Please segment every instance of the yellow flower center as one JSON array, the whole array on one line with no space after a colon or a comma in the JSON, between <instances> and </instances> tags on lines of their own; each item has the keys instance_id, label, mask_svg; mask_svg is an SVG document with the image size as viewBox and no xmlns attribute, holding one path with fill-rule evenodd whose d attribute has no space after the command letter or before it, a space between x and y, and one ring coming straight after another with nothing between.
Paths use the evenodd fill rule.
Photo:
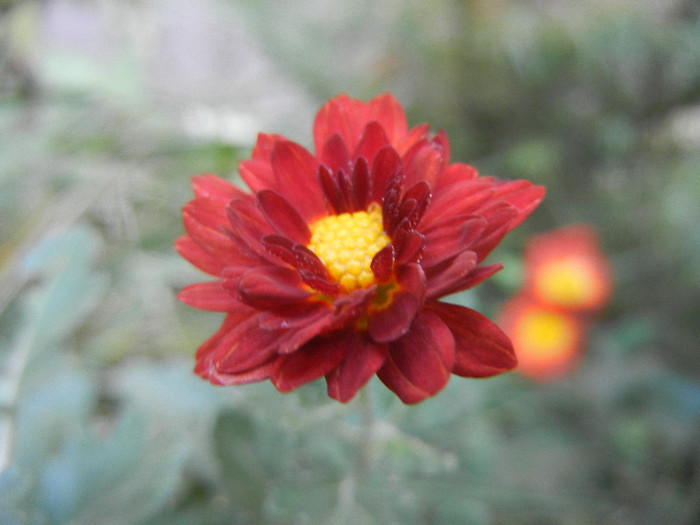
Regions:
<instances>
[{"instance_id":1,"label":"yellow flower center","mask_svg":"<svg viewBox=\"0 0 700 525\"><path fill-rule=\"evenodd\" d=\"M541 269L537 280L537 284L544 299L554 304L569 307L584 307L595 300L600 291L600 284L593 269L582 261L564 259L551 262Z\"/></svg>"},{"instance_id":2,"label":"yellow flower center","mask_svg":"<svg viewBox=\"0 0 700 525\"><path fill-rule=\"evenodd\" d=\"M378 204L372 203L367 210L328 216L320 219L310 225L312 236L307 247L317 255L325 265L332 276L346 293L374 284L375 280L370 265L375 254L390 242L389 236L383 231L382 212Z\"/></svg>"},{"instance_id":3,"label":"yellow flower center","mask_svg":"<svg viewBox=\"0 0 700 525\"><path fill-rule=\"evenodd\" d=\"M522 346L527 348L529 353L543 357L554 358L570 350L576 336L576 328L570 318L551 312L541 311L532 311L525 315L518 328L517 340L521 342Z\"/></svg>"}]
</instances>

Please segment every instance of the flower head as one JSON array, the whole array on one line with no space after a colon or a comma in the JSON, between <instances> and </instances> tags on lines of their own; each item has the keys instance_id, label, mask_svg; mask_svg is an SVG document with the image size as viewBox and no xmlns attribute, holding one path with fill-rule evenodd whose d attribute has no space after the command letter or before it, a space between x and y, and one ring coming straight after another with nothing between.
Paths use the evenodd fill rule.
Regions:
<instances>
[{"instance_id":1,"label":"flower head","mask_svg":"<svg viewBox=\"0 0 700 525\"><path fill-rule=\"evenodd\" d=\"M520 294L509 300L503 306L497 321L512 340L518 359L518 370L522 375L541 382L554 380L562 377L574 370L581 359L586 330L581 319L566 312L543 304L524 294Z\"/></svg>"},{"instance_id":2,"label":"flower head","mask_svg":"<svg viewBox=\"0 0 700 525\"><path fill-rule=\"evenodd\" d=\"M251 159L241 162L239 172L251 193L209 174L193 178L195 198L184 207L183 218L187 233L175 243L180 255L217 280L187 286L178 297L193 307L227 313L222 325L197 351L195 372L216 384L237 384L269 379L282 393L324 376L330 396L345 403L375 374L406 403L416 403L442 390L451 375L485 377L507 371L517 364L510 341L496 325L472 309L439 301L440 297L470 288L502 268L497 264L480 264L509 230L520 224L542 199L545 190L526 181L504 181L480 176L470 165L449 162L449 144L444 133L431 134L427 125L408 128L403 108L389 93L365 103L342 95L324 104L314 122L315 154L279 135L259 134Z\"/></svg>"},{"instance_id":3,"label":"flower head","mask_svg":"<svg viewBox=\"0 0 700 525\"><path fill-rule=\"evenodd\" d=\"M542 303L570 311L584 311L589 312L601 309L609 300L612 287L612 279L609 265L598 244L596 232L590 227L585 225L572 225L548 232L532 238L528 244L525 256L525 290Z\"/></svg>"}]
</instances>

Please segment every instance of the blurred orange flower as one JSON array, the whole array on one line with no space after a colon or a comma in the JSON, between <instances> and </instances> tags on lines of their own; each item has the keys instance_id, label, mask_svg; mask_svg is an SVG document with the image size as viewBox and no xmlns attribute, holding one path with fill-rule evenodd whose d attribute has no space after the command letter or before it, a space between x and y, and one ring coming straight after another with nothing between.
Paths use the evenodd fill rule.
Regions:
<instances>
[{"instance_id":1,"label":"blurred orange flower","mask_svg":"<svg viewBox=\"0 0 700 525\"><path fill-rule=\"evenodd\" d=\"M498 322L512 341L518 358L520 373L538 381L554 380L571 372L578 364L582 356L590 315L602 309L609 300L612 288L612 277L608 262L601 250L594 229L586 225L572 225L533 237L525 249L524 286L519 295L504 303Z\"/></svg>"},{"instance_id":2,"label":"blurred orange flower","mask_svg":"<svg viewBox=\"0 0 700 525\"><path fill-rule=\"evenodd\" d=\"M504 303L497 322L511 339L518 358L518 370L522 375L538 381L550 381L566 375L575 369L580 360L585 339L585 325L579 318L564 311L546 306L527 295L521 294Z\"/></svg>"},{"instance_id":3,"label":"blurred orange flower","mask_svg":"<svg viewBox=\"0 0 700 525\"><path fill-rule=\"evenodd\" d=\"M597 311L607 304L612 290L612 279L607 259L600 249L596 232L588 225L572 225L533 237L526 248L525 259L525 292L547 305L571 311Z\"/></svg>"}]
</instances>

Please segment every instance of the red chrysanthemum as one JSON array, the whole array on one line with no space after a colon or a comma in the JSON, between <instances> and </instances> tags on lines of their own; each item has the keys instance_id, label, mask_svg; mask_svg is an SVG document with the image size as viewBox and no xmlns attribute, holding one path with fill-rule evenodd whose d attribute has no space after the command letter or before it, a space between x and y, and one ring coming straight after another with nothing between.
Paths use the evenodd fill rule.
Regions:
<instances>
[{"instance_id":1,"label":"red chrysanthemum","mask_svg":"<svg viewBox=\"0 0 700 525\"><path fill-rule=\"evenodd\" d=\"M346 402L375 374L406 403L416 403L442 390L452 373L469 377L486 377L506 371L517 365L512 345L503 332L484 316L468 308L438 301L442 297L471 287L498 271L501 265L479 265L506 233L521 223L542 199L545 190L526 181L506 182L479 176L473 167L459 163L449 164L449 145L444 133L431 134L427 124L408 129L403 108L389 93L365 103L341 95L324 104L314 122L315 154L279 135L260 134L250 159L240 163L240 175L253 193L245 192L210 174L193 178L195 198L183 208L186 234L175 243L180 254L198 268L216 277L215 281L190 285L178 297L193 307L227 313L221 328L198 349L195 372L216 384L237 384L269 379L282 393L325 376L330 397Z\"/></svg>"}]
</instances>

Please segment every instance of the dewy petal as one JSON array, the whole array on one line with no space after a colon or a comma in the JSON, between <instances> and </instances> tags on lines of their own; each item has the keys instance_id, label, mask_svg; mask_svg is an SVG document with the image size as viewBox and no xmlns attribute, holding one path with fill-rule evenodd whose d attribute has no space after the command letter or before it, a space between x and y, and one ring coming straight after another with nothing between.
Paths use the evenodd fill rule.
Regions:
<instances>
[{"instance_id":1,"label":"dewy petal","mask_svg":"<svg viewBox=\"0 0 700 525\"><path fill-rule=\"evenodd\" d=\"M329 396L341 402L349 402L356 394L384 364L388 354L388 345L375 344L363 335L356 332L339 332L335 337L337 346L344 348L345 357L341 363L326 375L327 389Z\"/></svg>"},{"instance_id":2,"label":"dewy petal","mask_svg":"<svg viewBox=\"0 0 700 525\"><path fill-rule=\"evenodd\" d=\"M287 237L296 242L303 244L307 244L311 238L311 233L306 223L289 202L273 190L263 190L257 193L257 198L258 204L265 216L278 233Z\"/></svg>"},{"instance_id":3,"label":"dewy petal","mask_svg":"<svg viewBox=\"0 0 700 525\"><path fill-rule=\"evenodd\" d=\"M390 147L385 147L379 151L372 162L370 176L372 183L370 201L380 202L385 192L388 183L397 177L401 169L401 159L395 150Z\"/></svg>"},{"instance_id":4,"label":"dewy petal","mask_svg":"<svg viewBox=\"0 0 700 525\"><path fill-rule=\"evenodd\" d=\"M396 274L399 290L394 292L390 304L386 307L375 311L370 314L368 322L368 330L371 337L375 342L382 343L393 341L407 333L410 328L414 318L421 308L425 295L426 280L422 269L418 263L410 263L397 269Z\"/></svg>"},{"instance_id":5,"label":"dewy petal","mask_svg":"<svg viewBox=\"0 0 700 525\"><path fill-rule=\"evenodd\" d=\"M390 345L389 356L377 375L384 384L398 395L404 403L411 404L419 402L443 389L447 383L455 361L455 343L452 333L438 315L424 310L416 318L410 333Z\"/></svg>"},{"instance_id":6,"label":"dewy petal","mask_svg":"<svg viewBox=\"0 0 700 525\"><path fill-rule=\"evenodd\" d=\"M288 392L304 384L322 377L338 366L345 356L346 348L337 344L334 338L317 337L308 344L294 352L280 357L270 379L280 392Z\"/></svg>"},{"instance_id":7,"label":"dewy petal","mask_svg":"<svg viewBox=\"0 0 700 525\"><path fill-rule=\"evenodd\" d=\"M236 310L241 303L224 290L221 281L214 281L189 285L182 289L177 296L177 299L192 307L210 311L226 312Z\"/></svg>"},{"instance_id":8,"label":"dewy petal","mask_svg":"<svg viewBox=\"0 0 700 525\"><path fill-rule=\"evenodd\" d=\"M497 325L481 314L463 306L437 302L430 302L425 306L428 310L438 315L453 334L455 341L456 358L452 373L466 377L488 377L502 373L512 369L517 365L517 360L510 340Z\"/></svg>"}]
</instances>

